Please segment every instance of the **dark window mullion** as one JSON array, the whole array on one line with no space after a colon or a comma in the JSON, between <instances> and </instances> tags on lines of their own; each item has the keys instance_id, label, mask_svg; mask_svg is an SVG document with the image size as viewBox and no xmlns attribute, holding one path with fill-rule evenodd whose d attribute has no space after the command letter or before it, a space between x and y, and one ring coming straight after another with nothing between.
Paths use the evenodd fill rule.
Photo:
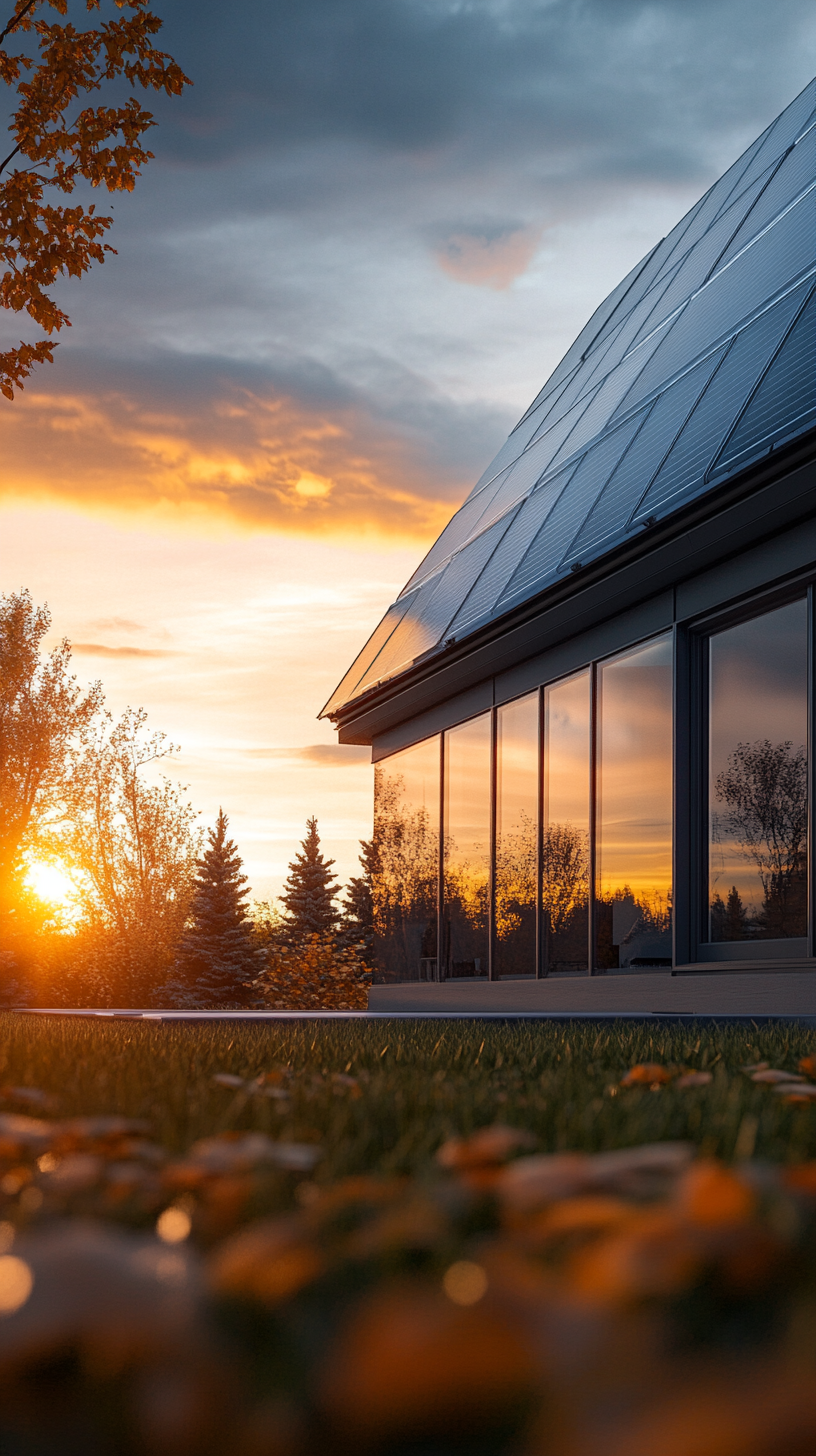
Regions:
<instances>
[{"instance_id":1,"label":"dark window mullion","mask_svg":"<svg viewBox=\"0 0 816 1456\"><path fill-rule=\"evenodd\" d=\"M438 908L437 913L438 924L437 937L437 982L446 979L446 951L444 935L445 920L444 913L444 849L446 828L445 821L445 803L446 733L440 733L439 820Z\"/></svg>"},{"instance_id":2,"label":"dark window mullion","mask_svg":"<svg viewBox=\"0 0 816 1456\"><path fill-rule=\"evenodd\" d=\"M545 804L544 789L546 731L545 707L546 701L545 688L541 686L538 695L538 767L537 790L536 883L536 977L541 978L548 975L547 940L543 912L543 833Z\"/></svg>"},{"instance_id":3,"label":"dark window mullion","mask_svg":"<svg viewBox=\"0 0 816 1456\"><path fill-rule=\"evenodd\" d=\"M598 701L598 665L593 663L590 670L590 749L589 776L590 781L589 802L589 847L588 928L588 975L596 974L597 956L596 952L597 934L596 882L597 842L598 736L599 726Z\"/></svg>"},{"instance_id":4,"label":"dark window mullion","mask_svg":"<svg viewBox=\"0 0 816 1456\"><path fill-rule=\"evenodd\" d=\"M496 961L495 948L495 923L496 839L497 811L497 757L498 719L497 710L494 706L491 710L491 758L490 781L490 823L488 885L488 977L490 981L497 979L495 972Z\"/></svg>"},{"instance_id":5,"label":"dark window mullion","mask_svg":"<svg viewBox=\"0 0 816 1456\"><path fill-rule=\"evenodd\" d=\"M808 954L816 955L816 927L814 920L816 913L816 896L814 892L816 868L816 768L816 714L814 710L814 652L816 648L816 622L813 617L816 606L816 593L812 584L808 589L808 792L808 832L807 836L808 856Z\"/></svg>"}]
</instances>

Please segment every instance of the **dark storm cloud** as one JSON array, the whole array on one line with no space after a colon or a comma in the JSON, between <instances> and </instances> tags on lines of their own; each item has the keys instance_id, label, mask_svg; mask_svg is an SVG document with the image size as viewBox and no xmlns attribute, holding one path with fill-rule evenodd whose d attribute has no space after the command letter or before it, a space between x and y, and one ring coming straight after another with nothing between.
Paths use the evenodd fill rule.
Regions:
<instances>
[{"instance_id":1,"label":"dark storm cloud","mask_svg":"<svg viewBox=\"0 0 816 1456\"><path fill-rule=\"evenodd\" d=\"M294 144L343 137L394 152L465 152L473 160L541 151L552 166L569 160L591 175L600 166L655 175L694 173L708 151L709 133L754 128L757 116L771 116L790 85L790 60L800 57L812 16L805 0L625 0L319 0L245 0L240 6L224 7L209 0L178 0L167 12L164 40L197 83L181 106L162 107L164 156L200 165L274 147L280 156Z\"/></svg>"}]
</instances>

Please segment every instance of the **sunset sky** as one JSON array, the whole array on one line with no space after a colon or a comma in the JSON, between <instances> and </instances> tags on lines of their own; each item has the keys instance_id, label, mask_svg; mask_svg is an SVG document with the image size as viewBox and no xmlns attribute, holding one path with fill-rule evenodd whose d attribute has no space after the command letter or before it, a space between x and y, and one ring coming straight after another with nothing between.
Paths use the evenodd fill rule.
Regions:
<instances>
[{"instance_id":1,"label":"sunset sky","mask_svg":"<svg viewBox=\"0 0 816 1456\"><path fill-rule=\"evenodd\" d=\"M153 725L183 746L176 770L206 823L224 805L257 896L276 894L311 813L344 879L356 870L357 839L371 832L371 773L366 750L339 747L317 713L389 603L598 302L816 72L816 11L811 0L306 0L155 0L167 22L161 39L196 84L181 101L158 103L152 162L132 195L114 201L116 257L58 294L73 320L54 357L13 403L0 403L0 591L26 586L53 610L54 638L70 637L80 679L102 678L112 710L144 704ZM18 317L0 320L3 340L19 340Z\"/></svg>"}]
</instances>

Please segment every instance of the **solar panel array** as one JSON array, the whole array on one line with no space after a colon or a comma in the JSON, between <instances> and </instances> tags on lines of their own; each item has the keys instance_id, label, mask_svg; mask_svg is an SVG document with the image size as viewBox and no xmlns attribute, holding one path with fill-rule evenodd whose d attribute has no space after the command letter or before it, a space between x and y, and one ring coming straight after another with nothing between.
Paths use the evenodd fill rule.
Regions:
<instances>
[{"instance_id":1,"label":"solar panel array","mask_svg":"<svg viewBox=\"0 0 816 1456\"><path fill-rule=\"evenodd\" d=\"M600 306L407 584L323 710L328 715L453 639L459 640L702 494L750 462L816 425L816 89L815 79Z\"/></svg>"}]
</instances>

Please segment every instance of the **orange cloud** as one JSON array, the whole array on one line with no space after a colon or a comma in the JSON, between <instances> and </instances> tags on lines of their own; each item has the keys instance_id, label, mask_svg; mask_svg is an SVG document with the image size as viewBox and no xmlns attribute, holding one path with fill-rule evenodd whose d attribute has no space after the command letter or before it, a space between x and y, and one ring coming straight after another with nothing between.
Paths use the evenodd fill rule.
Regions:
<instances>
[{"instance_id":1,"label":"orange cloud","mask_svg":"<svg viewBox=\"0 0 816 1456\"><path fill-rule=\"evenodd\" d=\"M49 498L109 511L162 508L225 519L243 527L338 535L368 534L428 540L438 533L473 480L454 463L435 469L427 439L409 423L379 417L356 398L313 400L265 386L249 388L232 380L185 380L182 358L177 387L162 394L168 366L153 379L148 371L110 387L95 375L78 387L57 364L41 371L27 389L3 409L4 452L0 473L0 497Z\"/></svg>"},{"instance_id":2,"label":"orange cloud","mask_svg":"<svg viewBox=\"0 0 816 1456\"><path fill-rule=\"evenodd\" d=\"M537 249L542 230L520 227L495 232L489 229L482 232L461 231L452 233L436 251L437 260L442 270L459 281L478 286L486 286L500 291L508 288L515 279L526 271Z\"/></svg>"},{"instance_id":3,"label":"orange cloud","mask_svg":"<svg viewBox=\"0 0 816 1456\"><path fill-rule=\"evenodd\" d=\"M96 643L72 642L72 651L75 655L96 656L110 658L162 658L178 656L178 652L156 649L143 649L130 646L108 646Z\"/></svg>"}]
</instances>

